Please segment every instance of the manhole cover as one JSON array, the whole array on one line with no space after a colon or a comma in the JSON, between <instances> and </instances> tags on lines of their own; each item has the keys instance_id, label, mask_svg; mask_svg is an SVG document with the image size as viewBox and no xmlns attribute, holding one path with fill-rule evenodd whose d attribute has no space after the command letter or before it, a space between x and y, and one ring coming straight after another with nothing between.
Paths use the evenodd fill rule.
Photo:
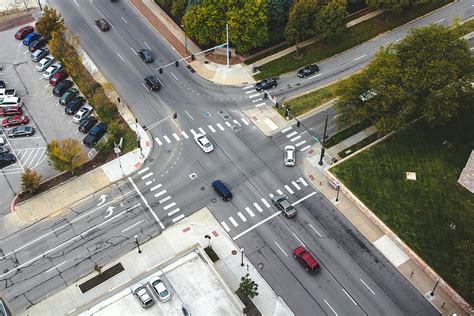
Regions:
<instances>
[{"instance_id":1,"label":"manhole cover","mask_svg":"<svg viewBox=\"0 0 474 316\"><path fill-rule=\"evenodd\" d=\"M148 162L153 162L154 160L154 158L150 158L149 157Z\"/></svg>"},{"instance_id":2,"label":"manhole cover","mask_svg":"<svg viewBox=\"0 0 474 316\"><path fill-rule=\"evenodd\" d=\"M191 180L193 180L197 178L198 177L196 173L192 173L188 175Z\"/></svg>"},{"instance_id":3,"label":"manhole cover","mask_svg":"<svg viewBox=\"0 0 474 316\"><path fill-rule=\"evenodd\" d=\"M257 267L260 269L263 269L264 268L264 264L262 263L258 263Z\"/></svg>"},{"instance_id":4,"label":"manhole cover","mask_svg":"<svg viewBox=\"0 0 474 316\"><path fill-rule=\"evenodd\" d=\"M201 191L204 191L205 189L204 185L202 188L201 186Z\"/></svg>"},{"instance_id":5,"label":"manhole cover","mask_svg":"<svg viewBox=\"0 0 474 316\"><path fill-rule=\"evenodd\" d=\"M240 132L242 130L239 126L235 125L233 127L232 125L232 130L237 133L238 132Z\"/></svg>"},{"instance_id":6,"label":"manhole cover","mask_svg":"<svg viewBox=\"0 0 474 316\"><path fill-rule=\"evenodd\" d=\"M233 255L237 255L238 252L236 250L232 250L231 253Z\"/></svg>"},{"instance_id":7,"label":"manhole cover","mask_svg":"<svg viewBox=\"0 0 474 316\"><path fill-rule=\"evenodd\" d=\"M221 118L224 119L226 121L231 119L233 117L226 111L221 111L223 110L219 111L218 112L219 116L223 117Z\"/></svg>"},{"instance_id":8,"label":"manhole cover","mask_svg":"<svg viewBox=\"0 0 474 316\"><path fill-rule=\"evenodd\" d=\"M171 150L167 150L167 153L171 153Z\"/></svg>"},{"instance_id":9,"label":"manhole cover","mask_svg":"<svg viewBox=\"0 0 474 316\"><path fill-rule=\"evenodd\" d=\"M212 198L211 201L212 203L216 203L217 201L217 199L216 198Z\"/></svg>"},{"instance_id":10,"label":"manhole cover","mask_svg":"<svg viewBox=\"0 0 474 316\"><path fill-rule=\"evenodd\" d=\"M205 118L209 118L213 115L209 112L204 112L203 115Z\"/></svg>"}]
</instances>

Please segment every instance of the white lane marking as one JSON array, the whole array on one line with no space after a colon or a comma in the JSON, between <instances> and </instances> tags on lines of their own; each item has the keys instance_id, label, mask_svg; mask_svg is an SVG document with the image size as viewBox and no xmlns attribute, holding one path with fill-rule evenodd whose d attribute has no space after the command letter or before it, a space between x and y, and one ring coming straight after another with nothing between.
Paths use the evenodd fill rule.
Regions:
<instances>
[{"instance_id":1,"label":"white lane marking","mask_svg":"<svg viewBox=\"0 0 474 316\"><path fill-rule=\"evenodd\" d=\"M268 221L277 216L281 214L281 211L279 211L277 212L263 220L254 225L232 238L234 241L243 236L252 230L263 224Z\"/></svg>"},{"instance_id":2,"label":"white lane marking","mask_svg":"<svg viewBox=\"0 0 474 316\"><path fill-rule=\"evenodd\" d=\"M172 207L176 205L176 202L173 202L163 207L163 211L164 209L165 211Z\"/></svg>"},{"instance_id":3,"label":"white lane marking","mask_svg":"<svg viewBox=\"0 0 474 316\"><path fill-rule=\"evenodd\" d=\"M362 58L366 57L365 53L364 55L358 57L353 60L356 61Z\"/></svg>"},{"instance_id":4,"label":"white lane marking","mask_svg":"<svg viewBox=\"0 0 474 316\"><path fill-rule=\"evenodd\" d=\"M253 202L253 206L261 213L263 212L263 209L258 205L260 204L254 203Z\"/></svg>"},{"instance_id":5,"label":"white lane marking","mask_svg":"<svg viewBox=\"0 0 474 316\"><path fill-rule=\"evenodd\" d=\"M297 240L299 241L302 246L306 248L306 246L300 238L293 232L292 233Z\"/></svg>"},{"instance_id":6,"label":"white lane marking","mask_svg":"<svg viewBox=\"0 0 474 316\"><path fill-rule=\"evenodd\" d=\"M172 222L175 223L180 220L186 217L184 216L186 215L182 214L172 219Z\"/></svg>"},{"instance_id":7,"label":"white lane marking","mask_svg":"<svg viewBox=\"0 0 474 316\"><path fill-rule=\"evenodd\" d=\"M171 199L171 196L168 196L158 201L159 204L162 204Z\"/></svg>"},{"instance_id":8,"label":"white lane marking","mask_svg":"<svg viewBox=\"0 0 474 316\"><path fill-rule=\"evenodd\" d=\"M168 144L172 142L171 141L168 137L169 136L164 135L163 137L164 139Z\"/></svg>"},{"instance_id":9,"label":"white lane marking","mask_svg":"<svg viewBox=\"0 0 474 316\"><path fill-rule=\"evenodd\" d=\"M145 42L144 41L145 47L146 45L148 49L152 50L150 46Z\"/></svg>"},{"instance_id":10,"label":"white lane marking","mask_svg":"<svg viewBox=\"0 0 474 316\"><path fill-rule=\"evenodd\" d=\"M116 53L122 61L125 61L123 57L117 52Z\"/></svg>"},{"instance_id":11,"label":"white lane marking","mask_svg":"<svg viewBox=\"0 0 474 316\"><path fill-rule=\"evenodd\" d=\"M277 192L280 196L281 195L284 193L282 191L278 189Z\"/></svg>"},{"instance_id":12,"label":"white lane marking","mask_svg":"<svg viewBox=\"0 0 474 316\"><path fill-rule=\"evenodd\" d=\"M291 130L292 128L292 126L289 126L284 129L280 131L282 132L280 133L285 133Z\"/></svg>"},{"instance_id":13,"label":"white lane marking","mask_svg":"<svg viewBox=\"0 0 474 316\"><path fill-rule=\"evenodd\" d=\"M306 143L306 140L304 140L300 142L294 145L296 146L294 147L298 147Z\"/></svg>"},{"instance_id":14,"label":"white lane marking","mask_svg":"<svg viewBox=\"0 0 474 316\"><path fill-rule=\"evenodd\" d=\"M317 193L318 192L314 191L313 192L291 204L293 206L294 206L309 198Z\"/></svg>"},{"instance_id":15,"label":"white lane marking","mask_svg":"<svg viewBox=\"0 0 474 316\"><path fill-rule=\"evenodd\" d=\"M166 193L168 191L165 190L163 190L154 195L156 197L158 197Z\"/></svg>"},{"instance_id":16,"label":"white lane marking","mask_svg":"<svg viewBox=\"0 0 474 316\"><path fill-rule=\"evenodd\" d=\"M129 230L134 227L140 224L143 220L140 220L140 221L122 230L121 233L122 233Z\"/></svg>"},{"instance_id":17,"label":"white lane marking","mask_svg":"<svg viewBox=\"0 0 474 316\"><path fill-rule=\"evenodd\" d=\"M289 140L291 141L292 142L293 142L301 138L303 136L299 135Z\"/></svg>"},{"instance_id":18,"label":"white lane marking","mask_svg":"<svg viewBox=\"0 0 474 316\"><path fill-rule=\"evenodd\" d=\"M223 221L222 220L221 224L228 233L230 230L226 223Z\"/></svg>"},{"instance_id":19,"label":"white lane marking","mask_svg":"<svg viewBox=\"0 0 474 316\"><path fill-rule=\"evenodd\" d=\"M181 131L182 137L183 135L185 139L188 139L189 137L185 131Z\"/></svg>"},{"instance_id":20,"label":"white lane marking","mask_svg":"<svg viewBox=\"0 0 474 316\"><path fill-rule=\"evenodd\" d=\"M243 118L241 118L241 120L245 125L249 125L250 123L247 119Z\"/></svg>"},{"instance_id":21,"label":"white lane marking","mask_svg":"<svg viewBox=\"0 0 474 316\"><path fill-rule=\"evenodd\" d=\"M436 24L437 24L445 20L445 18L439 20L435 22L433 23Z\"/></svg>"},{"instance_id":22,"label":"white lane marking","mask_svg":"<svg viewBox=\"0 0 474 316\"><path fill-rule=\"evenodd\" d=\"M245 216L240 212L237 213L237 214L243 222L246 222L247 220Z\"/></svg>"},{"instance_id":23,"label":"white lane marking","mask_svg":"<svg viewBox=\"0 0 474 316\"><path fill-rule=\"evenodd\" d=\"M155 140L160 147L162 144L161 140L157 137L156 136Z\"/></svg>"},{"instance_id":24,"label":"white lane marking","mask_svg":"<svg viewBox=\"0 0 474 316\"><path fill-rule=\"evenodd\" d=\"M373 295L375 295L374 291L361 279L360 280L369 290Z\"/></svg>"},{"instance_id":25,"label":"white lane marking","mask_svg":"<svg viewBox=\"0 0 474 316\"><path fill-rule=\"evenodd\" d=\"M180 208L177 208L173 210L166 215L171 216L179 212L180 210Z\"/></svg>"},{"instance_id":26,"label":"white lane marking","mask_svg":"<svg viewBox=\"0 0 474 316\"><path fill-rule=\"evenodd\" d=\"M321 75L322 74L318 74L305 78L308 80L315 78Z\"/></svg>"},{"instance_id":27,"label":"white lane marking","mask_svg":"<svg viewBox=\"0 0 474 316\"><path fill-rule=\"evenodd\" d=\"M270 208L271 207L269 203L263 198L261 200L267 208Z\"/></svg>"},{"instance_id":28,"label":"white lane marking","mask_svg":"<svg viewBox=\"0 0 474 316\"><path fill-rule=\"evenodd\" d=\"M163 186L161 185L163 184L159 184L155 186L154 185L151 189L150 187L150 192L152 192L157 189Z\"/></svg>"},{"instance_id":29,"label":"white lane marking","mask_svg":"<svg viewBox=\"0 0 474 316\"><path fill-rule=\"evenodd\" d=\"M313 224L309 224L309 225L316 233L319 237L323 237L322 236L312 225Z\"/></svg>"},{"instance_id":30,"label":"white lane marking","mask_svg":"<svg viewBox=\"0 0 474 316\"><path fill-rule=\"evenodd\" d=\"M233 217L229 217L230 222L235 226L233 227L237 227L238 225L238 224L234 219Z\"/></svg>"},{"instance_id":31,"label":"white lane marking","mask_svg":"<svg viewBox=\"0 0 474 316\"><path fill-rule=\"evenodd\" d=\"M284 185L284 187L290 194L294 194L294 192L288 185Z\"/></svg>"},{"instance_id":32,"label":"white lane marking","mask_svg":"<svg viewBox=\"0 0 474 316\"><path fill-rule=\"evenodd\" d=\"M263 98L258 98L260 99L256 99L252 100L252 104L253 103L259 102L263 100Z\"/></svg>"},{"instance_id":33,"label":"white lane marking","mask_svg":"<svg viewBox=\"0 0 474 316\"><path fill-rule=\"evenodd\" d=\"M248 98L254 98L260 96L260 93L255 93L257 94L249 95Z\"/></svg>"},{"instance_id":34,"label":"white lane marking","mask_svg":"<svg viewBox=\"0 0 474 316\"><path fill-rule=\"evenodd\" d=\"M131 177L128 177L129 180L136 191L137 192L147 208L158 223L160 225L161 229L162 229L166 228L164 226L156 214L153 210L148 203L148 202L144 197L142 193L141 193Z\"/></svg>"},{"instance_id":35,"label":"white lane marking","mask_svg":"<svg viewBox=\"0 0 474 316\"><path fill-rule=\"evenodd\" d=\"M332 307L326 300L325 298L324 301L334 313L336 316L338 315L334 309Z\"/></svg>"},{"instance_id":36,"label":"white lane marking","mask_svg":"<svg viewBox=\"0 0 474 316\"><path fill-rule=\"evenodd\" d=\"M271 198L275 197L274 196L274 194L270 193L269 196Z\"/></svg>"},{"instance_id":37,"label":"white lane marking","mask_svg":"<svg viewBox=\"0 0 474 316\"><path fill-rule=\"evenodd\" d=\"M142 180L144 180L152 176L153 176L153 172L151 172L141 177Z\"/></svg>"},{"instance_id":38,"label":"white lane marking","mask_svg":"<svg viewBox=\"0 0 474 316\"><path fill-rule=\"evenodd\" d=\"M311 147L312 146L308 145L300 149L301 152L303 152Z\"/></svg>"},{"instance_id":39,"label":"white lane marking","mask_svg":"<svg viewBox=\"0 0 474 316\"><path fill-rule=\"evenodd\" d=\"M178 141L180 141L180 140L179 136L175 133L172 134L174 138Z\"/></svg>"},{"instance_id":40,"label":"white lane marking","mask_svg":"<svg viewBox=\"0 0 474 316\"><path fill-rule=\"evenodd\" d=\"M298 132L297 131L293 131L293 132L287 135L286 134L287 138L290 138L298 134Z\"/></svg>"},{"instance_id":41,"label":"white lane marking","mask_svg":"<svg viewBox=\"0 0 474 316\"><path fill-rule=\"evenodd\" d=\"M277 246L282 252L287 258L288 256L286 253L279 244L275 241L275 243Z\"/></svg>"},{"instance_id":42,"label":"white lane marking","mask_svg":"<svg viewBox=\"0 0 474 316\"><path fill-rule=\"evenodd\" d=\"M205 129L202 129L200 126L198 129L199 130L201 134L205 135L207 133L203 130Z\"/></svg>"},{"instance_id":43,"label":"white lane marking","mask_svg":"<svg viewBox=\"0 0 474 316\"><path fill-rule=\"evenodd\" d=\"M267 103L264 102L254 105L256 107L260 107L266 104Z\"/></svg>"},{"instance_id":44,"label":"white lane marking","mask_svg":"<svg viewBox=\"0 0 474 316\"><path fill-rule=\"evenodd\" d=\"M215 133L216 131L212 125L208 125L208 127L211 131L211 132Z\"/></svg>"},{"instance_id":45,"label":"white lane marking","mask_svg":"<svg viewBox=\"0 0 474 316\"><path fill-rule=\"evenodd\" d=\"M405 37L406 36L402 37L396 40L395 42L398 42L404 39Z\"/></svg>"},{"instance_id":46,"label":"white lane marking","mask_svg":"<svg viewBox=\"0 0 474 316\"><path fill-rule=\"evenodd\" d=\"M195 136L199 134L195 132L194 129L190 129L190 132L194 135L192 136L197 137Z\"/></svg>"},{"instance_id":47,"label":"white lane marking","mask_svg":"<svg viewBox=\"0 0 474 316\"><path fill-rule=\"evenodd\" d=\"M243 90L247 90L251 88L255 88L254 87L253 85L250 85L242 88Z\"/></svg>"},{"instance_id":48,"label":"white lane marking","mask_svg":"<svg viewBox=\"0 0 474 316\"><path fill-rule=\"evenodd\" d=\"M234 123L239 126L242 126L239 121L235 120L233 120Z\"/></svg>"},{"instance_id":49,"label":"white lane marking","mask_svg":"<svg viewBox=\"0 0 474 316\"><path fill-rule=\"evenodd\" d=\"M224 123L229 127L233 126L227 121Z\"/></svg>"},{"instance_id":50,"label":"white lane marking","mask_svg":"<svg viewBox=\"0 0 474 316\"><path fill-rule=\"evenodd\" d=\"M179 80L171 71L170 73L178 82Z\"/></svg>"},{"instance_id":51,"label":"white lane marking","mask_svg":"<svg viewBox=\"0 0 474 316\"><path fill-rule=\"evenodd\" d=\"M348 294L344 288L342 288L343 291L350 299L357 307L358 305L352 297Z\"/></svg>"},{"instance_id":52,"label":"white lane marking","mask_svg":"<svg viewBox=\"0 0 474 316\"><path fill-rule=\"evenodd\" d=\"M149 169L149 167L147 167L137 172L138 175L140 175L148 171Z\"/></svg>"},{"instance_id":53,"label":"white lane marking","mask_svg":"<svg viewBox=\"0 0 474 316\"><path fill-rule=\"evenodd\" d=\"M304 179L300 177L298 180L302 183L305 187L309 185L308 184Z\"/></svg>"},{"instance_id":54,"label":"white lane marking","mask_svg":"<svg viewBox=\"0 0 474 316\"><path fill-rule=\"evenodd\" d=\"M250 216L252 217L256 216L255 215L249 207L245 207L245 209Z\"/></svg>"},{"instance_id":55,"label":"white lane marking","mask_svg":"<svg viewBox=\"0 0 474 316\"><path fill-rule=\"evenodd\" d=\"M292 181L292 185L298 190L301 190L301 187L294 181Z\"/></svg>"},{"instance_id":56,"label":"white lane marking","mask_svg":"<svg viewBox=\"0 0 474 316\"><path fill-rule=\"evenodd\" d=\"M192 116L185 110L185 112L191 120L194 120Z\"/></svg>"},{"instance_id":57,"label":"white lane marking","mask_svg":"<svg viewBox=\"0 0 474 316\"><path fill-rule=\"evenodd\" d=\"M52 271L56 269L67 262L67 260L64 261L57 265L45 271L45 273L51 272Z\"/></svg>"},{"instance_id":58,"label":"white lane marking","mask_svg":"<svg viewBox=\"0 0 474 316\"><path fill-rule=\"evenodd\" d=\"M128 23L122 15L121 18L127 25Z\"/></svg>"},{"instance_id":59,"label":"white lane marking","mask_svg":"<svg viewBox=\"0 0 474 316\"><path fill-rule=\"evenodd\" d=\"M226 130L225 129L220 123L217 123L218 128L222 131Z\"/></svg>"}]
</instances>

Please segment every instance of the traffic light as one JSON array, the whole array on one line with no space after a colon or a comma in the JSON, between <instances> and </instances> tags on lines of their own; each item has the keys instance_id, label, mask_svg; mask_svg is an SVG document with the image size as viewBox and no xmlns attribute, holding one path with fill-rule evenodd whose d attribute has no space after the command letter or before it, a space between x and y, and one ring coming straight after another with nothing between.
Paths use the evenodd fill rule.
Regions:
<instances>
[{"instance_id":1,"label":"traffic light","mask_svg":"<svg viewBox=\"0 0 474 316\"><path fill-rule=\"evenodd\" d=\"M161 68L159 68L159 73L162 74L163 73L163 69Z\"/></svg>"},{"instance_id":2,"label":"traffic light","mask_svg":"<svg viewBox=\"0 0 474 316\"><path fill-rule=\"evenodd\" d=\"M179 61L176 61L175 64L176 67L179 67Z\"/></svg>"},{"instance_id":3,"label":"traffic light","mask_svg":"<svg viewBox=\"0 0 474 316\"><path fill-rule=\"evenodd\" d=\"M173 119L177 119L177 113L174 113L173 115Z\"/></svg>"}]
</instances>

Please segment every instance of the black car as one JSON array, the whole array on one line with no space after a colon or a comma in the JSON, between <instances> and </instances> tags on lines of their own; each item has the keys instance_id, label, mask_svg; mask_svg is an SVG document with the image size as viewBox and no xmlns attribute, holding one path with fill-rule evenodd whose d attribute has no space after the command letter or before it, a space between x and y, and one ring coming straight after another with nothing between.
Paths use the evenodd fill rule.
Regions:
<instances>
[{"instance_id":1,"label":"black car","mask_svg":"<svg viewBox=\"0 0 474 316\"><path fill-rule=\"evenodd\" d=\"M73 82L70 80L63 80L54 87L53 91L53 95L60 97L70 88L73 86Z\"/></svg>"},{"instance_id":2,"label":"black car","mask_svg":"<svg viewBox=\"0 0 474 316\"><path fill-rule=\"evenodd\" d=\"M59 100L59 104L64 105L65 105L71 100L79 94L79 90L75 88L71 88L65 92Z\"/></svg>"},{"instance_id":3,"label":"black car","mask_svg":"<svg viewBox=\"0 0 474 316\"><path fill-rule=\"evenodd\" d=\"M297 72L297 76L301 78L303 78L314 74L318 72L319 71L319 67L317 65L313 64L305 67L301 69Z\"/></svg>"},{"instance_id":4,"label":"black car","mask_svg":"<svg viewBox=\"0 0 474 316\"><path fill-rule=\"evenodd\" d=\"M152 55L150 50L142 49L138 52L138 54L141 58L141 59L147 63L150 63L154 61L154 59Z\"/></svg>"},{"instance_id":5,"label":"black car","mask_svg":"<svg viewBox=\"0 0 474 316\"><path fill-rule=\"evenodd\" d=\"M0 88L6 88L6 85L4 81L2 80L0 80Z\"/></svg>"},{"instance_id":6,"label":"black car","mask_svg":"<svg viewBox=\"0 0 474 316\"><path fill-rule=\"evenodd\" d=\"M92 116L90 116L86 118L80 123L78 130L83 133L88 133L91 129L91 128L95 126L98 121L96 117Z\"/></svg>"},{"instance_id":7,"label":"black car","mask_svg":"<svg viewBox=\"0 0 474 316\"><path fill-rule=\"evenodd\" d=\"M277 80L274 78L267 78L257 83L256 86L255 85L257 91L266 90L277 87Z\"/></svg>"},{"instance_id":8,"label":"black car","mask_svg":"<svg viewBox=\"0 0 474 316\"><path fill-rule=\"evenodd\" d=\"M160 89L160 85L159 80L156 76L149 76L144 79L145 81L145 83L152 91L156 91Z\"/></svg>"},{"instance_id":9,"label":"black car","mask_svg":"<svg viewBox=\"0 0 474 316\"><path fill-rule=\"evenodd\" d=\"M5 153L5 154L0 155L0 168L6 167L7 166L16 162L16 158L13 154L9 153Z\"/></svg>"},{"instance_id":10,"label":"black car","mask_svg":"<svg viewBox=\"0 0 474 316\"><path fill-rule=\"evenodd\" d=\"M80 96L78 96L68 102L65 108L65 113L69 115L73 115L74 114L81 108L84 103L85 105L86 100L84 97Z\"/></svg>"},{"instance_id":11,"label":"black car","mask_svg":"<svg viewBox=\"0 0 474 316\"><path fill-rule=\"evenodd\" d=\"M45 57L48 56L49 52L48 48L45 47L37 49L35 52L34 51L31 55L32 59L34 62L38 62Z\"/></svg>"},{"instance_id":12,"label":"black car","mask_svg":"<svg viewBox=\"0 0 474 316\"><path fill-rule=\"evenodd\" d=\"M105 18L101 18L97 20L95 20L95 22L96 26L102 31L108 31L110 27L106 19Z\"/></svg>"},{"instance_id":13,"label":"black car","mask_svg":"<svg viewBox=\"0 0 474 316\"><path fill-rule=\"evenodd\" d=\"M221 181L220 180L216 180L211 183L213 188L224 201L229 201L233 198L232 194L225 184Z\"/></svg>"},{"instance_id":14,"label":"black car","mask_svg":"<svg viewBox=\"0 0 474 316\"><path fill-rule=\"evenodd\" d=\"M99 123L90 130L87 136L83 139L83 143L88 147L92 147L94 144L98 142L107 131L107 127L108 127L106 123Z\"/></svg>"},{"instance_id":15,"label":"black car","mask_svg":"<svg viewBox=\"0 0 474 316\"><path fill-rule=\"evenodd\" d=\"M40 38L32 42L31 43L29 46L29 50L30 52L34 52L35 50L44 46L47 44L47 40L43 37L40 37Z\"/></svg>"}]
</instances>

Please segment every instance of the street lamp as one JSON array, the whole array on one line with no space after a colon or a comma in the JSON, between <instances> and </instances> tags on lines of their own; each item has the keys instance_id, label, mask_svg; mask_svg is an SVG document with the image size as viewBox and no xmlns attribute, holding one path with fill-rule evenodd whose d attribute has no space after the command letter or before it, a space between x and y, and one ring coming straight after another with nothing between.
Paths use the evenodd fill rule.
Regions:
<instances>
[{"instance_id":1,"label":"street lamp","mask_svg":"<svg viewBox=\"0 0 474 316\"><path fill-rule=\"evenodd\" d=\"M323 135L322 146L320 160L318 164L321 166L323 165L323 161L325 150L325 142L327 130L327 127L329 114L327 110L325 110L326 115L324 131Z\"/></svg>"},{"instance_id":2,"label":"street lamp","mask_svg":"<svg viewBox=\"0 0 474 316\"><path fill-rule=\"evenodd\" d=\"M207 248L212 248L210 244L211 238L209 235L205 235L204 238L208 239L208 244Z\"/></svg>"},{"instance_id":3,"label":"street lamp","mask_svg":"<svg viewBox=\"0 0 474 316\"><path fill-rule=\"evenodd\" d=\"M184 36L184 45L186 53L187 54L188 54L187 43L187 35L184 24L181 24L182 30L183 28Z\"/></svg>"},{"instance_id":4,"label":"street lamp","mask_svg":"<svg viewBox=\"0 0 474 316\"><path fill-rule=\"evenodd\" d=\"M434 292L440 281L440 280L438 277L435 285L433 289L430 294L432 296L434 296Z\"/></svg>"},{"instance_id":5,"label":"street lamp","mask_svg":"<svg viewBox=\"0 0 474 316\"><path fill-rule=\"evenodd\" d=\"M137 246L138 250L138 253L141 253L140 244L139 246L138 237L136 234L134 237L135 238L135 242Z\"/></svg>"},{"instance_id":6,"label":"street lamp","mask_svg":"<svg viewBox=\"0 0 474 316\"><path fill-rule=\"evenodd\" d=\"M339 200L340 185L337 186L337 191L336 202L340 201Z\"/></svg>"},{"instance_id":7,"label":"street lamp","mask_svg":"<svg viewBox=\"0 0 474 316\"><path fill-rule=\"evenodd\" d=\"M240 249L241 255L241 265L243 268L244 264L244 248L242 248Z\"/></svg>"}]
</instances>

